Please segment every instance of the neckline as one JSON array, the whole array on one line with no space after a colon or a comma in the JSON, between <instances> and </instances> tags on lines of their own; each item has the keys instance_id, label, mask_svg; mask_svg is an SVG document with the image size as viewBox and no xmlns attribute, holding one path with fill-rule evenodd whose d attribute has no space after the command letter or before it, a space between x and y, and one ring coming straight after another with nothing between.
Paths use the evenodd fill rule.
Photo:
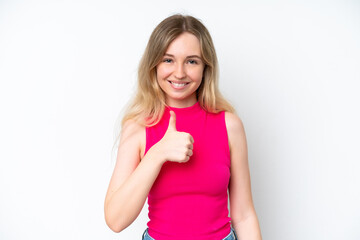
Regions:
<instances>
[{"instance_id":1,"label":"neckline","mask_svg":"<svg viewBox=\"0 0 360 240\"><path fill-rule=\"evenodd\" d=\"M187 112L185 113L191 112L195 112L202 108L201 107L198 101L193 105L188 107L180 108L168 106L166 106L167 111L174 111L176 113L182 113Z\"/></svg>"}]
</instances>

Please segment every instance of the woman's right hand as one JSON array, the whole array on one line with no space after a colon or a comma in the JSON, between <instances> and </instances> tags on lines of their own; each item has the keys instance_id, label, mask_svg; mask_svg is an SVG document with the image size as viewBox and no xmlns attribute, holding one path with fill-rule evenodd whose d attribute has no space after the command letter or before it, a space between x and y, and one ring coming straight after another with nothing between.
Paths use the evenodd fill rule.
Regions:
<instances>
[{"instance_id":1,"label":"woman's right hand","mask_svg":"<svg viewBox=\"0 0 360 240\"><path fill-rule=\"evenodd\" d=\"M154 150L156 149L159 154L164 161L169 161L183 163L188 161L193 154L193 147L194 139L189 133L177 131L176 126L176 116L174 112L170 110L170 116L168 128L165 134L161 140L153 146Z\"/></svg>"},{"instance_id":2,"label":"woman's right hand","mask_svg":"<svg viewBox=\"0 0 360 240\"><path fill-rule=\"evenodd\" d=\"M176 117L174 112L170 112L170 117L168 129L163 137L159 142L152 146L141 160L141 149L145 149L145 128L135 122L128 122L123 128L118 151L117 162L107 191L105 202L105 216L106 222L111 229L116 232L120 232L132 223L139 214L144 205L150 190L160 171L163 163L166 161L181 162L187 162L192 154L193 144L194 140L190 134L176 131ZM130 197L133 200L129 201Z\"/></svg>"}]
</instances>

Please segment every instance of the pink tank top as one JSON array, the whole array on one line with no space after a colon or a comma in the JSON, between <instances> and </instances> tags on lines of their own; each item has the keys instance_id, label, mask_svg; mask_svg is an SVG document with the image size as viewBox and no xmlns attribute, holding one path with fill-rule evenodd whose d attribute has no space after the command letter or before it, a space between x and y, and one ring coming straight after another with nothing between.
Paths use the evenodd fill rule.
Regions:
<instances>
[{"instance_id":1,"label":"pink tank top","mask_svg":"<svg viewBox=\"0 0 360 240\"><path fill-rule=\"evenodd\" d=\"M216 114L209 113L202 109L198 102L194 106L183 108L167 107L162 118L158 124L146 129L146 152L163 137L168 127L170 109L176 113L176 123L177 131L190 133L194 139L193 155L187 163L165 162L148 195L149 215L148 232L151 237L157 240L220 240L226 237L230 232L230 219L228 209L228 197L227 193L230 175L230 154L224 112Z\"/></svg>"}]
</instances>

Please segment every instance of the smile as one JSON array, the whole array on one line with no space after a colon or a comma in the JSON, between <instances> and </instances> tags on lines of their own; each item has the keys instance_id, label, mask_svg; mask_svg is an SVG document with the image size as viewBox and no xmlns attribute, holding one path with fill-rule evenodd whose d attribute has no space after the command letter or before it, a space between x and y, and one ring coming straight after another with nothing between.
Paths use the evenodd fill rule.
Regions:
<instances>
[{"instance_id":1,"label":"smile","mask_svg":"<svg viewBox=\"0 0 360 240\"><path fill-rule=\"evenodd\" d=\"M169 82L170 84L176 88L181 88L188 84L189 83L177 83L170 81Z\"/></svg>"}]
</instances>

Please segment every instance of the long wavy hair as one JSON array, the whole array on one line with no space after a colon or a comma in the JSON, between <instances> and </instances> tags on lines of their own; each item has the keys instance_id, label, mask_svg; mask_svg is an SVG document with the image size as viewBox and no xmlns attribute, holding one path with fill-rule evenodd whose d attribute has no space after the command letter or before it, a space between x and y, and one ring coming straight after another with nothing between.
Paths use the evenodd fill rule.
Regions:
<instances>
[{"instance_id":1,"label":"long wavy hair","mask_svg":"<svg viewBox=\"0 0 360 240\"><path fill-rule=\"evenodd\" d=\"M160 87L157 81L156 68L161 61L168 47L172 41L184 32L188 32L194 35L199 39L201 51L201 56L205 64L202 82L197 91L197 99L201 107L205 110L211 113L217 113L221 111L225 111L234 112L234 108L227 102L221 94L218 87L218 61L213 42L209 32L205 26L197 19L191 16L176 14L165 19L153 30L144 53L140 62L138 69L138 81L137 92L125 111L121 124L122 127L126 121L133 120L145 126L152 126L157 124L163 115L166 104L165 99L165 94Z\"/></svg>"}]
</instances>

